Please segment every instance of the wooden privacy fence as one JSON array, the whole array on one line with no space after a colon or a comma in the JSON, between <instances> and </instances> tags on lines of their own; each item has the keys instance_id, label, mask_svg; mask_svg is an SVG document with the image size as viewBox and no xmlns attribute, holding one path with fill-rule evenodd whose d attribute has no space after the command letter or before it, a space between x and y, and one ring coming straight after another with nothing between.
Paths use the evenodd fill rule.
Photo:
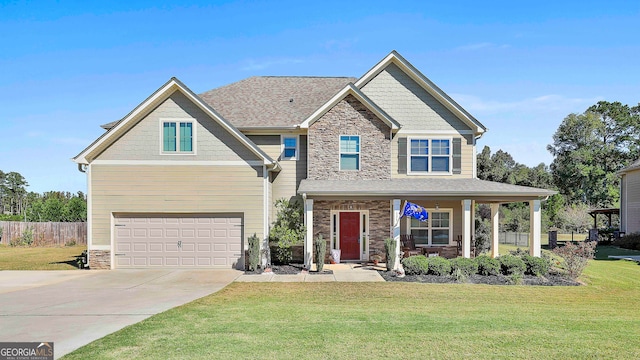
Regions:
<instances>
[{"instance_id":1,"label":"wooden privacy fence","mask_svg":"<svg viewBox=\"0 0 640 360\"><path fill-rule=\"evenodd\" d=\"M9 245L12 240L17 240L30 233L31 231L32 245L37 246L61 246L74 243L80 245L87 245L87 226L86 222L26 222L0 221L0 244Z\"/></svg>"}]
</instances>

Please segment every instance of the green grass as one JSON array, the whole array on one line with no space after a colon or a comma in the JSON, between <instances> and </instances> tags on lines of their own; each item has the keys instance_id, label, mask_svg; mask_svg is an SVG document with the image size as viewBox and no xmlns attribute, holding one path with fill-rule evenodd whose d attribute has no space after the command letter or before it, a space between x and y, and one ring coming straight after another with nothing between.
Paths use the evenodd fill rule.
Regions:
<instances>
[{"instance_id":1,"label":"green grass","mask_svg":"<svg viewBox=\"0 0 640 360\"><path fill-rule=\"evenodd\" d=\"M129 358L152 359L215 358L300 359L439 358L488 358L497 359L524 358L549 359L580 358L640 358L640 265L625 261L591 261L582 279L588 285L576 287L500 286L457 284L381 283L234 283L215 294L155 316L96 341L68 355L64 359L114 359Z\"/></svg>"},{"instance_id":2,"label":"green grass","mask_svg":"<svg viewBox=\"0 0 640 360\"><path fill-rule=\"evenodd\" d=\"M77 269L76 262L76 257L81 255L84 250L86 250L86 246L45 247L13 247L0 245L0 270L70 270Z\"/></svg>"}]
</instances>

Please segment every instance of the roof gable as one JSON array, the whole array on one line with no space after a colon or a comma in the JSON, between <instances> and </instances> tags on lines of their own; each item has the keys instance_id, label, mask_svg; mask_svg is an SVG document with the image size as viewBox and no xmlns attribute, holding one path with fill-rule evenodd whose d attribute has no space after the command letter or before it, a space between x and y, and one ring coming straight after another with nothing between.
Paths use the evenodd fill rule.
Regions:
<instances>
[{"instance_id":1,"label":"roof gable","mask_svg":"<svg viewBox=\"0 0 640 360\"><path fill-rule=\"evenodd\" d=\"M351 82L341 90L300 124L300 128L307 128L324 115L324 114L349 95L353 96L361 103L376 115L380 119L388 125L391 129L395 131L399 129L400 125L385 112L381 109L355 86Z\"/></svg>"},{"instance_id":2,"label":"roof gable","mask_svg":"<svg viewBox=\"0 0 640 360\"><path fill-rule=\"evenodd\" d=\"M475 133L480 134L485 132L487 128L451 98L405 59L398 53L394 50L355 82L355 86L360 89L379 74L390 65L394 64L402 71L450 111L459 119L470 127Z\"/></svg>"},{"instance_id":3,"label":"roof gable","mask_svg":"<svg viewBox=\"0 0 640 360\"><path fill-rule=\"evenodd\" d=\"M92 161L96 156L115 142L127 131L136 124L148 114L157 106L164 101L176 91L181 92L186 98L192 102L214 121L217 123L262 160L264 164L277 167L277 163L259 148L244 135L182 83L175 76L162 86L121 120L117 121L110 129L75 157L71 160L79 164L86 164Z\"/></svg>"}]
</instances>

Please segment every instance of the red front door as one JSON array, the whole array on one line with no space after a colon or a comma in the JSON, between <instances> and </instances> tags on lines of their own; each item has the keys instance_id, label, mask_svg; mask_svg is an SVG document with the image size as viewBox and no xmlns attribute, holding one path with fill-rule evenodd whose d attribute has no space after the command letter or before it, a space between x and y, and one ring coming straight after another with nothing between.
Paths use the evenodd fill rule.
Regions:
<instances>
[{"instance_id":1,"label":"red front door","mask_svg":"<svg viewBox=\"0 0 640 360\"><path fill-rule=\"evenodd\" d=\"M360 260L360 212L340 212L339 216L340 228L340 241L341 259L348 260Z\"/></svg>"}]
</instances>

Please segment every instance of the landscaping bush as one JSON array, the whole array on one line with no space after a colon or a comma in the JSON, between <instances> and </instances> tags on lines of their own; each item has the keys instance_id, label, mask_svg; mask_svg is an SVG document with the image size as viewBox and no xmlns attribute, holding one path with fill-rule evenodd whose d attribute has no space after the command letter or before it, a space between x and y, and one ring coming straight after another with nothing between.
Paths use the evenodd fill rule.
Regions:
<instances>
[{"instance_id":1,"label":"landscaping bush","mask_svg":"<svg viewBox=\"0 0 640 360\"><path fill-rule=\"evenodd\" d=\"M525 274L530 275L539 276L543 276L549 273L550 264L551 266L549 259L539 257L535 257L528 254L525 254L520 258L525 262L526 268Z\"/></svg>"},{"instance_id":2,"label":"landscaping bush","mask_svg":"<svg viewBox=\"0 0 640 360\"><path fill-rule=\"evenodd\" d=\"M392 271L395 267L396 255L396 243L395 239L391 238L387 238L384 242L385 251L386 263L387 270Z\"/></svg>"},{"instance_id":3,"label":"landscaping bush","mask_svg":"<svg viewBox=\"0 0 640 360\"><path fill-rule=\"evenodd\" d=\"M584 241L576 244L569 242L564 246L553 249L553 252L563 258L565 267L568 276L572 279L576 279L581 275L589 260L594 258L596 245L596 241Z\"/></svg>"},{"instance_id":4,"label":"landscaping bush","mask_svg":"<svg viewBox=\"0 0 640 360\"><path fill-rule=\"evenodd\" d=\"M316 263L318 273L322 271L325 259L326 251L326 242L323 238L322 234L319 234L314 240L314 252Z\"/></svg>"},{"instance_id":5,"label":"landscaping bush","mask_svg":"<svg viewBox=\"0 0 640 360\"><path fill-rule=\"evenodd\" d=\"M303 209L302 202L296 199L290 201L283 198L277 200L275 205L277 210L276 217L270 232L270 240L276 244L275 255L277 261L282 264L288 264L292 259L292 253L291 246L302 243L305 235L306 229L303 223Z\"/></svg>"},{"instance_id":6,"label":"landscaping bush","mask_svg":"<svg viewBox=\"0 0 640 360\"><path fill-rule=\"evenodd\" d=\"M627 249L634 250L640 250L640 233L631 233L613 241L612 245Z\"/></svg>"},{"instance_id":7,"label":"landscaping bush","mask_svg":"<svg viewBox=\"0 0 640 360\"><path fill-rule=\"evenodd\" d=\"M260 246L259 239L255 233L248 238L248 271L256 271L260 261Z\"/></svg>"},{"instance_id":8,"label":"landscaping bush","mask_svg":"<svg viewBox=\"0 0 640 360\"><path fill-rule=\"evenodd\" d=\"M417 256L412 256L402 259L401 263L402 263L405 273L409 275L426 275L429 270L429 265L430 263L426 257L421 255L415 255Z\"/></svg>"},{"instance_id":9,"label":"landscaping bush","mask_svg":"<svg viewBox=\"0 0 640 360\"><path fill-rule=\"evenodd\" d=\"M434 275L443 276L451 274L451 265L449 260L443 257L438 256L434 257L428 258L428 273Z\"/></svg>"},{"instance_id":10,"label":"landscaping bush","mask_svg":"<svg viewBox=\"0 0 640 360\"><path fill-rule=\"evenodd\" d=\"M476 256L475 261L478 267L477 273L484 276L495 275L500 274L500 262L496 259L490 257L486 255L481 255L477 257Z\"/></svg>"},{"instance_id":11,"label":"landscaping bush","mask_svg":"<svg viewBox=\"0 0 640 360\"><path fill-rule=\"evenodd\" d=\"M478 265L473 259L458 257L450 260L451 270L454 274L456 271L460 271L463 276L467 277L477 273L478 269Z\"/></svg>"},{"instance_id":12,"label":"landscaping bush","mask_svg":"<svg viewBox=\"0 0 640 360\"><path fill-rule=\"evenodd\" d=\"M508 254L508 255L499 256L498 260L500 264L502 274L507 275L511 275L516 274L520 275L524 274L526 269L526 265L524 261L519 257L512 255Z\"/></svg>"}]
</instances>

